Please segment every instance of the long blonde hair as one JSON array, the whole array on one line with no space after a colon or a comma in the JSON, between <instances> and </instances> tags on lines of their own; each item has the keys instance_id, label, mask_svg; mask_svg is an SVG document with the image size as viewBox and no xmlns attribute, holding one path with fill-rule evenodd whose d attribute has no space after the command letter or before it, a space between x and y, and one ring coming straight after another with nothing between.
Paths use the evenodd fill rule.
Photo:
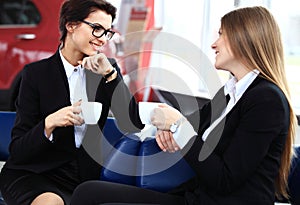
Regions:
<instances>
[{"instance_id":1,"label":"long blonde hair","mask_svg":"<svg viewBox=\"0 0 300 205\"><path fill-rule=\"evenodd\" d=\"M290 109L290 123L288 135L286 139L286 143L281 158L281 162L278 176L276 180L276 197L288 197L287 187L288 183L288 176L293 155L293 147L297 123L296 116L292 108L289 90L285 72L283 47L282 43L280 30L273 16L266 8L259 6L251 7L240 8L230 12L221 18L221 29L225 32L232 51L234 56L240 59L247 68L254 68L258 69L263 77L277 85L284 93L289 103Z\"/></svg>"}]
</instances>

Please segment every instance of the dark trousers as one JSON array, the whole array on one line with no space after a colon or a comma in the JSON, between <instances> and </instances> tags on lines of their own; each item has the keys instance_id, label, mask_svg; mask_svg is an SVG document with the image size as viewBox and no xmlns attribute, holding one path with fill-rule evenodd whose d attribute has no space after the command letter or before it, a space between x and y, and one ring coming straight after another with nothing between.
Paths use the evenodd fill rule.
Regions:
<instances>
[{"instance_id":1,"label":"dark trousers","mask_svg":"<svg viewBox=\"0 0 300 205\"><path fill-rule=\"evenodd\" d=\"M121 184L94 180L96 181L88 181L83 183L76 188L71 199L71 205L100 205L98 204L115 205L130 204L139 205L143 204L144 205L184 205L184 197L165 193L158 192L147 189Z\"/></svg>"}]
</instances>

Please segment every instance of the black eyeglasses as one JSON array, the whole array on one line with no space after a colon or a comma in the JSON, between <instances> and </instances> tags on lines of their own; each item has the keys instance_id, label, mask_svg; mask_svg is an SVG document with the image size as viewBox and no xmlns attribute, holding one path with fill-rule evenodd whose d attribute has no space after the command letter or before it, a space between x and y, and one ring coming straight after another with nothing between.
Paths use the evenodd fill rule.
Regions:
<instances>
[{"instance_id":1,"label":"black eyeglasses","mask_svg":"<svg viewBox=\"0 0 300 205\"><path fill-rule=\"evenodd\" d=\"M88 25L93 28L92 35L97 38L101 38L104 35L108 41L109 40L114 36L115 32L108 29L106 30L103 26L99 24L95 24L88 22L84 20L80 21Z\"/></svg>"}]
</instances>

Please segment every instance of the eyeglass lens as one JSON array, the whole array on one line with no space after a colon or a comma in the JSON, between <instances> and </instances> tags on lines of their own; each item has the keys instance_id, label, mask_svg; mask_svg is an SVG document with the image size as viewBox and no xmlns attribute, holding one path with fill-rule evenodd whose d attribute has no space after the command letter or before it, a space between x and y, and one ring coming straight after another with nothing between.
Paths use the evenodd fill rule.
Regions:
<instances>
[{"instance_id":1,"label":"eyeglass lens","mask_svg":"<svg viewBox=\"0 0 300 205\"><path fill-rule=\"evenodd\" d=\"M115 32L108 30L106 30L102 27L104 26L94 24L86 21L84 20L81 21L86 24L87 24L93 28L92 35L96 37L97 38L101 38L104 34L106 38L108 40L110 40L112 38Z\"/></svg>"},{"instance_id":2,"label":"eyeglass lens","mask_svg":"<svg viewBox=\"0 0 300 205\"><path fill-rule=\"evenodd\" d=\"M113 34L113 33L100 27L95 27L93 31L93 35L98 38L102 37L104 34L107 39L108 40L110 40L112 38Z\"/></svg>"},{"instance_id":3,"label":"eyeglass lens","mask_svg":"<svg viewBox=\"0 0 300 205\"><path fill-rule=\"evenodd\" d=\"M107 39L108 40L109 40L113 37L113 33L109 31L105 30L104 29L99 27L100 28L94 28L93 35L98 38L102 37L104 34Z\"/></svg>"}]
</instances>

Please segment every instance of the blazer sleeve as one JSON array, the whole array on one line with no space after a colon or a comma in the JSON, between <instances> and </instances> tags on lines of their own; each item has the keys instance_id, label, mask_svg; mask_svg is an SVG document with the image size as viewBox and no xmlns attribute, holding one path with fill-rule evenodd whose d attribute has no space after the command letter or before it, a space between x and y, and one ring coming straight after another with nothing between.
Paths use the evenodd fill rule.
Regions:
<instances>
[{"instance_id":1,"label":"blazer sleeve","mask_svg":"<svg viewBox=\"0 0 300 205\"><path fill-rule=\"evenodd\" d=\"M44 136L44 121L41 116L41 114L37 108L39 107L39 92L37 83L36 78L33 77L33 72L31 72L30 67L26 66L25 67L22 73L22 78L19 95L17 101L17 110L15 122L14 126L12 130L12 137L11 142L9 147L11 159L18 163L23 163L35 157L33 156L38 156L39 153L43 152L51 147L52 143Z\"/></svg>"},{"instance_id":2,"label":"blazer sleeve","mask_svg":"<svg viewBox=\"0 0 300 205\"><path fill-rule=\"evenodd\" d=\"M139 132L144 126L140 120L139 113L138 104L134 97L129 90L126 84L124 83L122 75L119 67L114 59L109 59L110 63L115 67L118 73L117 78L107 83L103 77L100 83L96 93L95 101L101 102L103 106L101 117L99 121L99 127L103 126L106 120L106 116L107 116L110 108L113 114L117 121L119 129L124 132Z\"/></svg>"}]
</instances>

